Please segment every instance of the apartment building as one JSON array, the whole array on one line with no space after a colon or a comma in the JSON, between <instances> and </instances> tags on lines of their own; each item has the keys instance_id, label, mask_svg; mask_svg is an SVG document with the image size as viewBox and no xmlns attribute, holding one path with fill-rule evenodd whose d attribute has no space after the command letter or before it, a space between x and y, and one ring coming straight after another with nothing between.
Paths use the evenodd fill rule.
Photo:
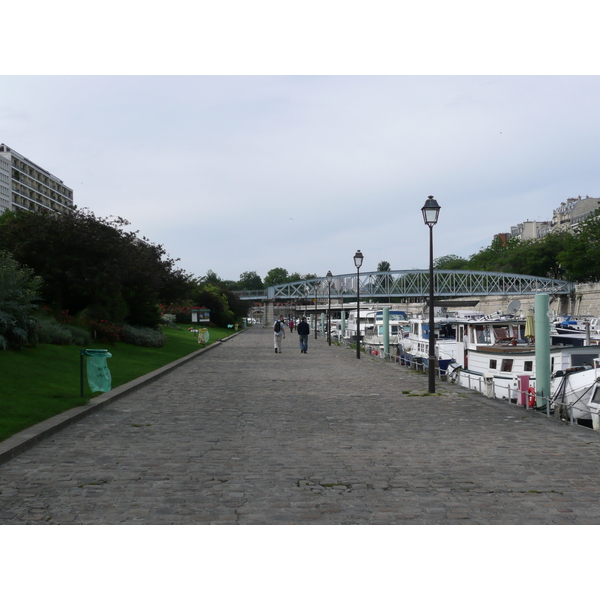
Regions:
<instances>
[{"instance_id":1,"label":"apartment building","mask_svg":"<svg viewBox=\"0 0 600 600\"><path fill-rule=\"evenodd\" d=\"M11 204L11 167L10 162L1 156L0 157L0 214L6 210L10 210Z\"/></svg>"},{"instance_id":2,"label":"apartment building","mask_svg":"<svg viewBox=\"0 0 600 600\"><path fill-rule=\"evenodd\" d=\"M580 223L594 214L596 210L600 209L600 198L592 198L587 195L584 199L580 196L576 198L568 198L566 202L561 202L560 206L553 211L553 216L551 221L527 221L512 227L509 236L523 240L542 238L550 233L560 231L576 231Z\"/></svg>"},{"instance_id":3,"label":"apartment building","mask_svg":"<svg viewBox=\"0 0 600 600\"><path fill-rule=\"evenodd\" d=\"M61 213L65 214L74 210L73 197L73 190L64 185L64 182L54 175L43 169L5 144L0 144L0 213L6 210ZM7 193L3 188L6 184L9 188ZM6 181L4 175L9 175ZM5 171L8 163L8 172Z\"/></svg>"},{"instance_id":4,"label":"apartment building","mask_svg":"<svg viewBox=\"0 0 600 600\"><path fill-rule=\"evenodd\" d=\"M510 237L525 240L536 239L540 237L540 232L550 225L550 222L546 221L541 222L539 221L527 221L511 227Z\"/></svg>"}]
</instances>

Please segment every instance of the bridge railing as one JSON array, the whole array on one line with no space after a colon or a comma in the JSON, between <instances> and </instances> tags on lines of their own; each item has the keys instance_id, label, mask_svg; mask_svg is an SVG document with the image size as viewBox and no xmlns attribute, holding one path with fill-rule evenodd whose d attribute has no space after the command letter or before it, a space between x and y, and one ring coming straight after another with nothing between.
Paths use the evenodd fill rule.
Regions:
<instances>
[{"instance_id":1,"label":"bridge railing","mask_svg":"<svg viewBox=\"0 0 600 600\"><path fill-rule=\"evenodd\" d=\"M325 277L287 283L265 289L235 292L241 298L251 300L275 300L280 299L301 301L303 299L327 298L330 292L332 298L355 297L359 289L362 297L427 297L429 293L429 270L407 270L403 271L373 272L333 276L330 286ZM541 277L497 272L435 270L434 275L434 293L439 297L534 294L538 293L561 294L573 293L574 286L572 282Z\"/></svg>"}]
</instances>

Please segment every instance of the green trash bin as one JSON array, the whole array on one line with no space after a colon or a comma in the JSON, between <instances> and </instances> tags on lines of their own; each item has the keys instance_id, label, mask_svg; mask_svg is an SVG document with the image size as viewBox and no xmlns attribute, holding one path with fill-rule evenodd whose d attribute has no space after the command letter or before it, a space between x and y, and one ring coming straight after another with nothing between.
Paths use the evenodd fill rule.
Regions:
<instances>
[{"instance_id":1,"label":"green trash bin","mask_svg":"<svg viewBox=\"0 0 600 600\"><path fill-rule=\"evenodd\" d=\"M106 359L112 357L111 353L104 349L82 349L80 352L80 378L81 396L84 397L84 381L83 368L84 356L87 356L87 374L89 387L92 392L107 392L111 390L111 386L112 380L110 371L108 368Z\"/></svg>"}]
</instances>

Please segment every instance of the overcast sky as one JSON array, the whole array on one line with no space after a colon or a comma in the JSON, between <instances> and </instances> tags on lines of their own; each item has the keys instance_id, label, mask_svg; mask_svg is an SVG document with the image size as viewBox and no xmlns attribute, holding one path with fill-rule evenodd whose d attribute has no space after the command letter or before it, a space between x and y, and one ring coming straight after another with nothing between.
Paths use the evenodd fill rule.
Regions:
<instances>
[{"instance_id":1,"label":"overcast sky","mask_svg":"<svg viewBox=\"0 0 600 600\"><path fill-rule=\"evenodd\" d=\"M352 72L352 66L326 69L331 75L321 75L314 56L306 68L289 75L120 75L113 58L105 69L80 67L38 69L30 61L0 77L0 140L60 178L74 191L74 202L102 217L117 215L130 221L133 228L164 248L187 271L199 277L211 269L224 279L237 280L244 271L255 271L263 278L271 268L282 267L293 273L340 274L354 271L353 256L358 248L365 256L363 271L376 270L379 261L388 261L393 269L428 268L428 230L419 211L429 194L443 207L435 231L435 257L451 254L467 257L489 244L493 236L524 220L550 220L554 208L571 196L600 196L598 161L600 141L599 76L507 74L476 75L394 74L390 75L334 74ZM233 69L228 62L223 72L286 73L275 66ZM446 51L440 48L440 70L427 65L423 73L444 72ZM385 70L355 67L356 73ZM252 46L240 46L241 55ZM136 72L153 72L145 66Z\"/></svg>"}]
</instances>

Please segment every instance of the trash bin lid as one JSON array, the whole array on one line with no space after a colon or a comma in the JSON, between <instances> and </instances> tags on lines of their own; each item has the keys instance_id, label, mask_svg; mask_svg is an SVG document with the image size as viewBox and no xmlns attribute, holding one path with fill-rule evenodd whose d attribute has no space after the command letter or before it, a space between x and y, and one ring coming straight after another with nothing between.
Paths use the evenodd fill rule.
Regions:
<instances>
[{"instance_id":1,"label":"trash bin lid","mask_svg":"<svg viewBox=\"0 0 600 600\"><path fill-rule=\"evenodd\" d=\"M81 351L81 355L84 356L94 356L105 357L109 358L113 355L106 350L107 349L82 349Z\"/></svg>"}]
</instances>

